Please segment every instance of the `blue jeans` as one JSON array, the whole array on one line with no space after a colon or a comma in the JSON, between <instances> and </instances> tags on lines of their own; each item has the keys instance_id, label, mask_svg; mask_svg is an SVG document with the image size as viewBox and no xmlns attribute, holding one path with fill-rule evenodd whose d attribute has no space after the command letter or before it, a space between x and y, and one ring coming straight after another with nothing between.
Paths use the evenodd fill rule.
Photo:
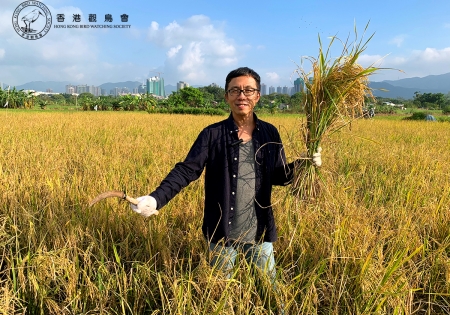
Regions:
<instances>
[{"instance_id":1,"label":"blue jeans","mask_svg":"<svg viewBox=\"0 0 450 315\"><path fill-rule=\"evenodd\" d=\"M223 271L228 279L231 277L233 268L239 251L244 252L246 261L250 264L253 264L260 270L269 277L270 281L275 285L276 273L274 255L273 244L269 242L254 244L236 242L231 245L233 246L226 247L220 244L210 243L209 247L212 257L210 263L211 266Z\"/></svg>"},{"instance_id":2,"label":"blue jeans","mask_svg":"<svg viewBox=\"0 0 450 315\"><path fill-rule=\"evenodd\" d=\"M278 292L276 281L276 272L274 256L273 244L269 242L266 242L258 244L253 244L236 242L231 245L233 246L226 247L220 244L210 243L209 247L212 258L211 257L210 265L214 268L216 268L224 272L227 278L230 279L232 275L238 251L244 252L247 263L254 265L268 277L272 285L272 290ZM284 304L280 302L279 309L279 314L285 314Z\"/></svg>"}]
</instances>

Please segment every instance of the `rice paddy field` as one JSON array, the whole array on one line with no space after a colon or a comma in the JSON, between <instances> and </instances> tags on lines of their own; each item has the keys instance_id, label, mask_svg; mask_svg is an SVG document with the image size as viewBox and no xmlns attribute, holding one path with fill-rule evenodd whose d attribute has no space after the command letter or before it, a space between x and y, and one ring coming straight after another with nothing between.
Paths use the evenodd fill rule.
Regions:
<instances>
[{"instance_id":1,"label":"rice paddy field","mask_svg":"<svg viewBox=\"0 0 450 315\"><path fill-rule=\"evenodd\" d=\"M225 117L190 116L121 112L33 112L0 110L0 314L275 314L281 305L287 314L450 314L450 124L380 119L354 121L349 129L344 129L322 141L322 178L325 187L316 201L302 202L293 197L288 187L275 187L273 195L274 208L280 239L275 243L278 278L277 290L268 290L264 277L254 273L244 260L240 260L230 281L209 267L207 245L202 236L203 179L193 182L155 216L146 219L133 212L127 203L114 199L105 200L90 208L89 201L100 192L113 189L126 190L129 195L136 197L150 193L177 162L183 159L202 128ZM304 149L300 134L301 116L260 116L278 127L290 162Z\"/></svg>"}]
</instances>

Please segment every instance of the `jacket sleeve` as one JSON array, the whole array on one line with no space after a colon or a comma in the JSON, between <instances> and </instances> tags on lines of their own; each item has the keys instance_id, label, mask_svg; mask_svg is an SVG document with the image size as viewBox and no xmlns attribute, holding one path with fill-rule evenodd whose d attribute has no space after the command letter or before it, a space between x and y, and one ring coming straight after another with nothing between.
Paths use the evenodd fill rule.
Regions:
<instances>
[{"instance_id":1,"label":"jacket sleeve","mask_svg":"<svg viewBox=\"0 0 450 315\"><path fill-rule=\"evenodd\" d=\"M198 179L202 173L208 159L209 141L209 137L206 129L201 132L192 146L184 161L177 163L157 188L150 195L156 199L157 203L157 209L159 209L166 205L171 199L190 183Z\"/></svg>"}]
</instances>

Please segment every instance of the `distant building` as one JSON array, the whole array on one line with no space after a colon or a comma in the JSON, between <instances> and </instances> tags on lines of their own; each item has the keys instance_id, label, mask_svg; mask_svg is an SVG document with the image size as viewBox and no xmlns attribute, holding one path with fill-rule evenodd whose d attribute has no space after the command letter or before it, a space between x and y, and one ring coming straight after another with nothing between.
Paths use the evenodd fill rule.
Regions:
<instances>
[{"instance_id":1,"label":"distant building","mask_svg":"<svg viewBox=\"0 0 450 315\"><path fill-rule=\"evenodd\" d=\"M77 88L76 93L80 94L83 93L88 93L89 91L89 86L87 85L77 85Z\"/></svg>"},{"instance_id":2,"label":"distant building","mask_svg":"<svg viewBox=\"0 0 450 315\"><path fill-rule=\"evenodd\" d=\"M147 93L162 97L166 97L165 96L164 79L156 76L151 78L147 79L147 83L146 90Z\"/></svg>"},{"instance_id":3,"label":"distant building","mask_svg":"<svg viewBox=\"0 0 450 315\"><path fill-rule=\"evenodd\" d=\"M89 93L93 94L95 96L100 96L101 94L101 88L97 86L91 85L89 88Z\"/></svg>"},{"instance_id":4,"label":"distant building","mask_svg":"<svg viewBox=\"0 0 450 315\"><path fill-rule=\"evenodd\" d=\"M285 94L289 95L290 89L286 86L284 86L282 90L282 93Z\"/></svg>"},{"instance_id":5,"label":"distant building","mask_svg":"<svg viewBox=\"0 0 450 315\"><path fill-rule=\"evenodd\" d=\"M69 84L70 85L66 85L65 89L65 93L68 94L72 94L77 92L76 90L76 86Z\"/></svg>"},{"instance_id":6,"label":"distant building","mask_svg":"<svg viewBox=\"0 0 450 315\"><path fill-rule=\"evenodd\" d=\"M138 93L141 94L145 94L146 92L146 85L144 82L143 84L138 86Z\"/></svg>"},{"instance_id":7,"label":"distant building","mask_svg":"<svg viewBox=\"0 0 450 315\"><path fill-rule=\"evenodd\" d=\"M271 94L275 93L275 87L271 86L269 88L269 94Z\"/></svg>"},{"instance_id":8,"label":"distant building","mask_svg":"<svg viewBox=\"0 0 450 315\"><path fill-rule=\"evenodd\" d=\"M293 94L301 92L304 92L304 80L301 78L297 78L294 82L294 89Z\"/></svg>"},{"instance_id":9,"label":"distant building","mask_svg":"<svg viewBox=\"0 0 450 315\"><path fill-rule=\"evenodd\" d=\"M187 87L191 86L187 83L183 81L179 81L177 84L177 91L178 91L186 87Z\"/></svg>"},{"instance_id":10,"label":"distant building","mask_svg":"<svg viewBox=\"0 0 450 315\"><path fill-rule=\"evenodd\" d=\"M49 93L53 93L53 90L49 88L50 89L46 89L46 92Z\"/></svg>"},{"instance_id":11,"label":"distant building","mask_svg":"<svg viewBox=\"0 0 450 315\"><path fill-rule=\"evenodd\" d=\"M282 94L282 87L280 86L278 86L276 91L278 94Z\"/></svg>"},{"instance_id":12,"label":"distant building","mask_svg":"<svg viewBox=\"0 0 450 315\"><path fill-rule=\"evenodd\" d=\"M121 89L117 87L113 88L115 89L110 90L110 95L114 96L115 97L119 96L121 92Z\"/></svg>"},{"instance_id":13,"label":"distant building","mask_svg":"<svg viewBox=\"0 0 450 315\"><path fill-rule=\"evenodd\" d=\"M261 89L260 87L261 91L260 92L262 96L267 95L267 88L266 84L262 83L261 85Z\"/></svg>"}]
</instances>

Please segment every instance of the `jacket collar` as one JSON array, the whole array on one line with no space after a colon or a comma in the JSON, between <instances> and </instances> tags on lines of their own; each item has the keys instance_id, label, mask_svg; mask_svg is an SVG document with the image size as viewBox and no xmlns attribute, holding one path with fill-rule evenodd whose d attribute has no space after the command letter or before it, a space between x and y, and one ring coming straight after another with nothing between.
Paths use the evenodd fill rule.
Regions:
<instances>
[{"instance_id":1,"label":"jacket collar","mask_svg":"<svg viewBox=\"0 0 450 315\"><path fill-rule=\"evenodd\" d=\"M233 132L238 133L238 128L233 118L232 114L231 112L227 120L226 121L227 129L229 130L230 134L235 133ZM255 123L255 129L258 130L260 125L259 120L257 117L257 116L253 111L253 115Z\"/></svg>"}]
</instances>

